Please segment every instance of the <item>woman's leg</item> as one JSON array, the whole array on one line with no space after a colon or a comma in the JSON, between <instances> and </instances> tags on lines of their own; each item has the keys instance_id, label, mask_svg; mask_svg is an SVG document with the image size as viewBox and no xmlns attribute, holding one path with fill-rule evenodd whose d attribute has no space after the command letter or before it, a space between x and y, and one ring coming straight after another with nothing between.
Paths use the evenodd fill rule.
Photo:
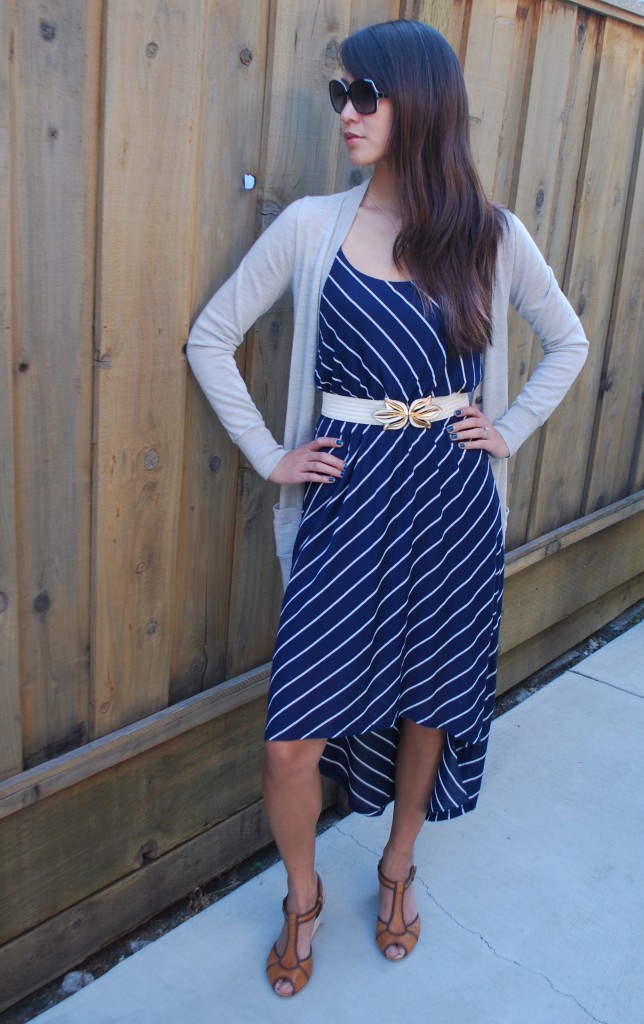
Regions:
<instances>
[{"instance_id":1,"label":"woman's leg","mask_svg":"<svg viewBox=\"0 0 644 1024\"><path fill-rule=\"evenodd\" d=\"M317 896L317 880L314 867L316 826L321 810L321 786L319 763L327 741L323 740L272 741L266 742L263 776L263 794L271 830L287 873L288 884L287 911L302 914L314 907ZM313 926L313 922L299 928L297 954L302 958L309 954ZM292 984L284 979L277 982L275 987L278 992L289 995L292 991ZM285 924L277 943L277 952L281 955L286 947L287 929Z\"/></svg>"},{"instance_id":2,"label":"woman's leg","mask_svg":"<svg viewBox=\"0 0 644 1024\"><path fill-rule=\"evenodd\" d=\"M425 820L429 802L440 763L444 741L444 731L418 725L410 720L402 719L396 766L396 792L392 824L389 838L383 852L382 873L392 881L401 881L406 879L414 862L414 847L417 836ZM403 910L406 924L412 922L418 912L412 886L405 893ZM381 885L380 900L380 915L383 920L388 920L391 910L393 892ZM401 946L395 944L387 947L386 954L389 958L398 959L405 952Z\"/></svg>"}]
</instances>

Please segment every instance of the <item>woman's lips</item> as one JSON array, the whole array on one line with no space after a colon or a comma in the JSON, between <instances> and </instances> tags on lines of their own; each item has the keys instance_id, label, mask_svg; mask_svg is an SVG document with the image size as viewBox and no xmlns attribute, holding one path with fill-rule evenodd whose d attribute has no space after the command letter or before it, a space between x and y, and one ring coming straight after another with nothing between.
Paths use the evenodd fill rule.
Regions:
<instances>
[{"instance_id":1,"label":"woman's lips","mask_svg":"<svg viewBox=\"0 0 644 1024\"><path fill-rule=\"evenodd\" d=\"M350 143L360 141L363 137L350 133L345 133L344 136L345 143L349 144Z\"/></svg>"}]
</instances>

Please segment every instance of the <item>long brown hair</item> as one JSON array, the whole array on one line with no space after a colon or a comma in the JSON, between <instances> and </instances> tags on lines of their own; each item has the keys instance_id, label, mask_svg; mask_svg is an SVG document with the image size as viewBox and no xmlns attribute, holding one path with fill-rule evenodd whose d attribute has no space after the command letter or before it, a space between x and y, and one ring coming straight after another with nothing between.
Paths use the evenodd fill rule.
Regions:
<instances>
[{"instance_id":1,"label":"long brown hair","mask_svg":"<svg viewBox=\"0 0 644 1024\"><path fill-rule=\"evenodd\" d=\"M392 250L396 265L410 274L422 294L438 300L441 309L450 351L457 355L477 351L482 353L491 341L491 309L497 249L506 222L501 209L486 198L472 156L469 138L469 108L463 75L457 57L445 39L427 24L410 19L375 24L351 35L340 45L340 61L354 78L371 78L393 104L393 122L388 154L400 191L403 223Z\"/></svg>"}]
</instances>

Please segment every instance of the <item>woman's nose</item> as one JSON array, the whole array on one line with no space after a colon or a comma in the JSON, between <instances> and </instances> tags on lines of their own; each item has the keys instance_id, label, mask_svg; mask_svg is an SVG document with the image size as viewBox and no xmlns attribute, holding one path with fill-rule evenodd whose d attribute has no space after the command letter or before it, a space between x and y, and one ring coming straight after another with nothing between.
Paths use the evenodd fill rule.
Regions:
<instances>
[{"instance_id":1,"label":"woman's nose","mask_svg":"<svg viewBox=\"0 0 644 1024\"><path fill-rule=\"evenodd\" d=\"M341 121L345 124L350 124L358 120L358 115L350 99L347 99L346 103L340 114Z\"/></svg>"}]
</instances>

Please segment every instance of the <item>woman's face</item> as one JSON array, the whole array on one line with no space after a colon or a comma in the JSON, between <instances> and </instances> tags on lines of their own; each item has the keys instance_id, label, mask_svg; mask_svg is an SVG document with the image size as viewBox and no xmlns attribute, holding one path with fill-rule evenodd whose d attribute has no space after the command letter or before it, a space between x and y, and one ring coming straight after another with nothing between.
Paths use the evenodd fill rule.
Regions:
<instances>
[{"instance_id":1,"label":"woman's face","mask_svg":"<svg viewBox=\"0 0 644 1024\"><path fill-rule=\"evenodd\" d=\"M388 98L378 99L378 105L375 113L366 115L358 113L349 99L339 115L343 137L352 164L356 166L365 166L378 163L386 156L393 123L393 104ZM345 71L342 80L347 87L355 79Z\"/></svg>"}]
</instances>

